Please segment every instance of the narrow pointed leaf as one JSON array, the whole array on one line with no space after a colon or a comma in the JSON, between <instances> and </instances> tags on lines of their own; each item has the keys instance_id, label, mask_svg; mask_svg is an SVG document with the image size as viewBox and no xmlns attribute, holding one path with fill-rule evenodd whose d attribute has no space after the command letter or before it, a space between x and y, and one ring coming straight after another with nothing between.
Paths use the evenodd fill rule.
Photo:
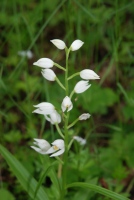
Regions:
<instances>
[{"instance_id":1,"label":"narrow pointed leaf","mask_svg":"<svg viewBox=\"0 0 134 200\"><path fill-rule=\"evenodd\" d=\"M34 194L37 187L37 181L32 177L31 176L31 175L23 165L9 152L6 148L1 145L0 146L0 151L2 155L7 162L12 171L19 181L22 186L27 192L31 198L34 198ZM48 197L46 193L42 187L40 187L36 196L36 200L48 200Z\"/></svg>"},{"instance_id":2,"label":"narrow pointed leaf","mask_svg":"<svg viewBox=\"0 0 134 200\"><path fill-rule=\"evenodd\" d=\"M99 186L93 184L87 183L76 182L71 184L70 184L66 187L68 188L72 187L76 187L87 188L93 191L101 194L110 198L114 200L129 200L129 199L121 195L109 190Z\"/></svg>"}]
</instances>

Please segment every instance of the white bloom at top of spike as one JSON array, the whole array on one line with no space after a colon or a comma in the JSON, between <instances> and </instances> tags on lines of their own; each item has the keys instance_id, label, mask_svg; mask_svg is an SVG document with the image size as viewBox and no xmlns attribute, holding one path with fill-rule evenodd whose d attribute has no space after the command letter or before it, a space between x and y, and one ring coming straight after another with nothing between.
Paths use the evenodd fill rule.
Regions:
<instances>
[{"instance_id":1,"label":"white bloom at top of spike","mask_svg":"<svg viewBox=\"0 0 134 200\"><path fill-rule=\"evenodd\" d=\"M86 144L86 140L78 136L74 136L73 138L81 145L85 145Z\"/></svg>"},{"instance_id":2,"label":"white bloom at top of spike","mask_svg":"<svg viewBox=\"0 0 134 200\"><path fill-rule=\"evenodd\" d=\"M85 43L80 40L75 40L71 45L71 49L70 47L71 51L75 51L79 49L79 48Z\"/></svg>"},{"instance_id":3,"label":"white bloom at top of spike","mask_svg":"<svg viewBox=\"0 0 134 200\"><path fill-rule=\"evenodd\" d=\"M49 115L50 116L45 115L46 120L50 122L52 124L57 124L55 123L59 124L61 121L61 117L57 111L55 110L54 112Z\"/></svg>"},{"instance_id":4,"label":"white bloom at top of spike","mask_svg":"<svg viewBox=\"0 0 134 200\"><path fill-rule=\"evenodd\" d=\"M91 115L89 113L85 113L79 116L79 120L87 120Z\"/></svg>"},{"instance_id":5,"label":"white bloom at top of spike","mask_svg":"<svg viewBox=\"0 0 134 200\"><path fill-rule=\"evenodd\" d=\"M57 48L61 50L65 49L66 45L67 44L63 43L65 42L59 39L52 39L54 40L50 40Z\"/></svg>"},{"instance_id":6,"label":"white bloom at top of spike","mask_svg":"<svg viewBox=\"0 0 134 200\"><path fill-rule=\"evenodd\" d=\"M61 106L63 112L65 112L66 109L67 111L67 112L71 110L73 107L73 105L69 97L67 95L63 100Z\"/></svg>"},{"instance_id":7,"label":"white bloom at top of spike","mask_svg":"<svg viewBox=\"0 0 134 200\"><path fill-rule=\"evenodd\" d=\"M80 77L86 80L95 79L100 79L100 78L93 70L87 69L85 69L80 72Z\"/></svg>"},{"instance_id":8,"label":"white bloom at top of spike","mask_svg":"<svg viewBox=\"0 0 134 200\"><path fill-rule=\"evenodd\" d=\"M49 115L52 114L55 110L55 108L52 104L47 102L44 102L37 105L35 105L33 106L38 108L32 112L34 113L43 114L45 115Z\"/></svg>"},{"instance_id":9,"label":"white bloom at top of spike","mask_svg":"<svg viewBox=\"0 0 134 200\"><path fill-rule=\"evenodd\" d=\"M33 139L35 140L34 144L37 146L31 146L31 148L32 148L36 151L41 154L46 154L46 153L51 147L51 146L46 140L42 139Z\"/></svg>"},{"instance_id":10,"label":"white bloom at top of spike","mask_svg":"<svg viewBox=\"0 0 134 200\"><path fill-rule=\"evenodd\" d=\"M82 93L88 89L91 85L90 83L90 86L88 81L84 81L82 80L80 81L75 85L74 89L75 93Z\"/></svg>"},{"instance_id":11,"label":"white bloom at top of spike","mask_svg":"<svg viewBox=\"0 0 134 200\"><path fill-rule=\"evenodd\" d=\"M64 153L65 149L65 147L64 140L60 139L55 140L52 144L52 147L45 153L49 154L53 154L49 157L55 157L60 155ZM55 152L57 153L54 153Z\"/></svg>"},{"instance_id":12,"label":"white bloom at top of spike","mask_svg":"<svg viewBox=\"0 0 134 200\"><path fill-rule=\"evenodd\" d=\"M47 58L42 58L40 59L36 62L35 62L32 64L42 68L52 68L54 64L54 63L51 59Z\"/></svg>"},{"instance_id":13,"label":"white bloom at top of spike","mask_svg":"<svg viewBox=\"0 0 134 200\"><path fill-rule=\"evenodd\" d=\"M53 154L49 157L55 157L60 155L64 153L65 149L64 141L61 139L59 139L55 140L52 144L52 148L51 146L46 140L42 139L33 139L35 140L34 144L37 146L31 146L31 148L32 148L36 151L41 154ZM57 153L54 153L55 152Z\"/></svg>"},{"instance_id":14,"label":"white bloom at top of spike","mask_svg":"<svg viewBox=\"0 0 134 200\"><path fill-rule=\"evenodd\" d=\"M55 81L56 77L56 75L53 70L49 69L43 69L41 72L44 78L50 81Z\"/></svg>"}]
</instances>

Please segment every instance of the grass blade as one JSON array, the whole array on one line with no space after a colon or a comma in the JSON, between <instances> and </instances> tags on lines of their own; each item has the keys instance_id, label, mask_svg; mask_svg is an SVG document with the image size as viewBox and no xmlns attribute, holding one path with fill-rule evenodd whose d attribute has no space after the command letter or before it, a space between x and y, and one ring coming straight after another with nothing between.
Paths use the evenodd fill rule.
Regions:
<instances>
[{"instance_id":1,"label":"grass blade","mask_svg":"<svg viewBox=\"0 0 134 200\"><path fill-rule=\"evenodd\" d=\"M37 187L37 181L32 177L31 176L29 172L27 170L6 148L1 145L0 146L0 151L2 155L5 159L10 167L12 171L15 175L24 189L25 189L31 198L34 198L34 194ZM42 187L40 187L36 196L36 200L48 200L47 194L45 192Z\"/></svg>"}]
</instances>

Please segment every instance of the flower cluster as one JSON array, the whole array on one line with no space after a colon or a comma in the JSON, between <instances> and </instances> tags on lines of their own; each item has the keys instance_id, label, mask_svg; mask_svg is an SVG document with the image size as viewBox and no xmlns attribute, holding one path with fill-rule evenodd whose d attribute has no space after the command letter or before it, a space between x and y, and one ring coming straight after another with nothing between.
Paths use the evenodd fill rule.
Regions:
<instances>
[{"instance_id":1,"label":"flower cluster","mask_svg":"<svg viewBox=\"0 0 134 200\"><path fill-rule=\"evenodd\" d=\"M50 158L51 157L53 157L61 155L65 150L64 138L64 134L60 129L58 124L62 121L62 117L68 118L67 117L67 113L71 111L73 108L72 97L74 93L78 93L77 94L85 92L91 85L90 83L89 85L89 80L98 79L100 78L93 70L89 69L85 69L69 77L66 77L65 84L65 85L59 80L55 73L52 69L54 65L55 66L67 73L68 69L68 67L63 67L56 63L52 60L48 58L42 58L32 64L35 65L41 68L41 73L43 77L49 81L55 81L59 84L62 89L66 91L66 95L62 101L61 106L61 110L62 111L58 112L56 107L52 104L48 102L43 102L33 106L36 108L33 112L34 113L40 114L44 115L45 119L51 123L52 124L56 126L58 132L63 139L58 139L53 142L51 146L46 140L42 139L34 139L34 145L36 146L31 146L31 149L32 148L39 153L44 154L51 154ZM64 41L57 39L50 40L57 48L61 50L65 49L67 57L68 59L70 51L75 51L79 49L84 43L80 40L76 40L72 43L70 47L68 49ZM76 76L77 75L79 75L81 79L84 79L76 83L73 90L69 96L69 91L67 91L68 85L69 80ZM90 117L90 113L85 113L81 115L76 119L76 120L69 125L66 125L68 129L75 125L77 121L82 120L86 120ZM74 136L74 138L72 138L76 140L82 145L83 145L87 142L83 139L83 140L78 136ZM64 114L62 115L59 113L63 112Z\"/></svg>"}]
</instances>

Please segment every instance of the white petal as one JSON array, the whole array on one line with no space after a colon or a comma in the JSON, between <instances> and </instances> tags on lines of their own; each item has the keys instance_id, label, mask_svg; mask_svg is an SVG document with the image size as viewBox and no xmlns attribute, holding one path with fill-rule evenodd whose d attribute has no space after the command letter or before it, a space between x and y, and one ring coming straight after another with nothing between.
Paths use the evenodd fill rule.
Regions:
<instances>
[{"instance_id":1,"label":"white petal","mask_svg":"<svg viewBox=\"0 0 134 200\"><path fill-rule=\"evenodd\" d=\"M36 151L41 154L46 154L46 151L41 149L34 146L31 146L31 148L32 148Z\"/></svg>"},{"instance_id":2,"label":"white petal","mask_svg":"<svg viewBox=\"0 0 134 200\"><path fill-rule=\"evenodd\" d=\"M81 144L79 145L85 145L86 144L86 140L78 136L74 136L73 138L78 142Z\"/></svg>"},{"instance_id":3,"label":"white petal","mask_svg":"<svg viewBox=\"0 0 134 200\"><path fill-rule=\"evenodd\" d=\"M60 149L64 148L64 140L60 139L58 139L56 140L51 144L56 146Z\"/></svg>"},{"instance_id":4,"label":"white petal","mask_svg":"<svg viewBox=\"0 0 134 200\"><path fill-rule=\"evenodd\" d=\"M52 124L58 123L58 125L61 121L61 117L57 111L55 110L54 112L49 115L49 118L46 114L45 116L46 120L50 122Z\"/></svg>"},{"instance_id":5,"label":"white petal","mask_svg":"<svg viewBox=\"0 0 134 200\"><path fill-rule=\"evenodd\" d=\"M67 95L63 100L61 106L63 113L67 108L67 112L71 110L73 107L73 105L69 97Z\"/></svg>"},{"instance_id":6,"label":"white petal","mask_svg":"<svg viewBox=\"0 0 134 200\"><path fill-rule=\"evenodd\" d=\"M33 139L35 140L34 144L38 145L41 149L47 151L51 146L46 140L42 139Z\"/></svg>"},{"instance_id":7,"label":"white petal","mask_svg":"<svg viewBox=\"0 0 134 200\"><path fill-rule=\"evenodd\" d=\"M54 40L50 40L57 48L61 50L65 49L66 45L64 42L64 41L57 39L52 39Z\"/></svg>"},{"instance_id":8,"label":"white petal","mask_svg":"<svg viewBox=\"0 0 134 200\"><path fill-rule=\"evenodd\" d=\"M65 149L62 149L58 151L50 156L51 157L55 157L60 155L64 153Z\"/></svg>"},{"instance_id":9,"label":"white petal","mask_svg":"<svg viewBox=\"0 0 134 200\"><path fill-rule=\"evenodd\" d=\"M53 71L54 70L49 69L45 69L41 71L42 74L44 78L50 81L55 81L56 75Z\"/></svg>"},{"instance_id":10,"label":"white petal","mask_svg":"<svg viewBox=\"0 0 134 200\"><path fill-rule=\"evenodd\" d=\"M50 103L46 102L44 102L37 105L35 105L33 106L39 108L35 110L34 109L33 113L43 114L46 115L50 114L55 111L55 107Z\"/></svg>"},{"instance_id":11,"label":"white petal","mask_svg":"<svg viewBox=\"0 0 134 200\"><path fill-rule=\"evenodd\" d=\"M53 146L46 152L46 154L50 154L56 151L58 151L54 149Z\"/></svg>"},{"instance_id":12,"label":"white petal","mask_svg":"<svg viewBox=\"0 0 134 200\"><path fill-rule=\"evenodd\" d=\"M91 85L92 84L89 85L88 81L79 81L75 86L74 90L76 94L77 93L82 93L88 89Z\"/></svg>"},{"instance_id":13,"label":"white petal","mask_svg":"<svg viewBox=\"0 0 134 200\"><path fill-rule=\"evenodd\" d=\"M86 70L82 70L80 73L80 77L86 80L95 79L100 79L100 78L93 70L85 69Z\"/></svg>"},{"instance_id":14,"label":"white petal","mask_svg":"<svg viewBox=\"0 0 134 200\"><path fill-rule=\"evenodd\" d=\"M43 68L52 68L54 64L54 63L51 59L47 58L42 58L40 59L36 62L35 62L32 64L40 67Z\"/></svg>"},{"instance_id":15,"label":"white petal","mask_svg":"<svg viewBox=\"0 0 134 200\"><path fill-rule=\"evenodd\" d=\"M80 40L75 40L71 45L71 51L75 51L79 49L79 48L85 43Z\"/></svg>"},{"instance_id":16,"label":"white petal","mask_svg":"<svg viewBox=\"0 0 134 200\"><path fill-rule=\"evenodd\" d=\"M86 113L82 114L80 117L79 115L79 120L84 120L88 119L91 115L89 113Z\"/></svg>"}]
</instances>

